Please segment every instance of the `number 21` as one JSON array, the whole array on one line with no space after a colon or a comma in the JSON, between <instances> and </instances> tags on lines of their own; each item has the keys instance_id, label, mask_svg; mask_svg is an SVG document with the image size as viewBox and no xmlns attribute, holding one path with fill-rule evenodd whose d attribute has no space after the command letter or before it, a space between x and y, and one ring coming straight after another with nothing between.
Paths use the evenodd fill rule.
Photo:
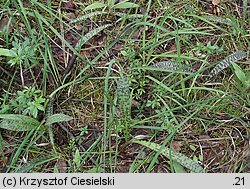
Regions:
<instances>
[{"instance_id":1,"label":"number 21","mask_svg":"<svg viewBox=\"0 0 250 189\"><path fill-rule=\"evenodd\" d=\"M244 177L235 177L236 183L233 185L243 185L243 187L245 183L244 182Z\"/></svg>"}]
</instances>

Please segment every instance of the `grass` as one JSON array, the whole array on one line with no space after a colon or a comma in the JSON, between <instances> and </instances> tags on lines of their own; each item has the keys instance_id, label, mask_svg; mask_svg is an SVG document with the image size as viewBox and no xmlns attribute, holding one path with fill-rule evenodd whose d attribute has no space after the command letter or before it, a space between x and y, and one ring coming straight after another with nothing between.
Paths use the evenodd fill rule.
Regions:
<instances>
[{"instance_id":1,"label":"grass","mask_svg":"<svg viewBox=\"0 0 250 189\"><path fill-rule=\"evenodd\" d=\"M77 0L69 4L62 2L52 2L48 4L42 2L13 0L1 3L0 24L0 113L2 118L0 122L0 172L84 172L170 172L249 172L250 97L249 92L250 85L249 54L250 48L249 11L245 0L240 8L229 2L221 2L219 8L220 12L207 2L185 0L180 2L146 1L137 1L133 4L105 4L101 4L99 9L86 8L92 1L83 3ZM23 131L21 124L29 122L23 118L13 130L6 118L7 114L10 121L14 116L10 114L20 114L31 117L39 121L37 127L30 124L28 131ZM24 97L27 86L38 92ZM27 101L26 105L17 106Z\"/></svg>"}]
</instances>

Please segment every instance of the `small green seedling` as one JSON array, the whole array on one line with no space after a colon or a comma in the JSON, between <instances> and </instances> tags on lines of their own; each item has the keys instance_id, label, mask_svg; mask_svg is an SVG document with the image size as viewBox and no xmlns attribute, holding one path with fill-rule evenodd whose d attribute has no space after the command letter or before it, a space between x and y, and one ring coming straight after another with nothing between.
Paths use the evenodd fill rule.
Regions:
<instances>
[{"instance_id":1,"label":"small green seedling","mask_svg":"<svg viewBox=\"0 0 250 189\"><path fill-rule=\"evenodd\" d=\"M25 115L31 115L35 118L37 118L39 110L43 112L45 111L45 108L43 104L44 104L45 100L46 99L41 96L41 90L39 90L34 87L27 87L22 91L17 91L17 93L15 95L15 99L11 100L11 106L13 110L15 113L19 113Z\"/></svg>"},{"instance_id":2,"label":"small green seedling","mask_svg":"<svg viewBox=\"0 0 250 189\"><path fill-rule=\"evenodd\" d=\"M8 62L6 63L12 66L17 66L15 65L24 66L25 68L29 68L30 66L30 62L34 64L37 64L38 62L36 59L35 52L36 54L36 46L33 40L30 40L27 36L26 38L25 36L24 41L20 42L16 37L15 39L12 43L13 48L11 49L0 48L0 56L4 56L8 57Z\"/></svg>"}]
</instances>

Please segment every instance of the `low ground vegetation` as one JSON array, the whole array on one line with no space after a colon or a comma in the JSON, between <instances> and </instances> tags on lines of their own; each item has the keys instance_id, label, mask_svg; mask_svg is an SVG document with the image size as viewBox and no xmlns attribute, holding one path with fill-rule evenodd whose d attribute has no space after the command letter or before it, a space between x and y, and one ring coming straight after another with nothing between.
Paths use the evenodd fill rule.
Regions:
<instances>
[{"instance_id":1,"label":"low ground vegetation","mask_svg":"<svg viewBox=\"0 0 250 189\"><path fill-rule=\"evenodd\" d=\"M198 1L194 0L172 1L113 1L36 1L9 0L0 3L1 10L0 17L0 166L1 172L112 172L159 172L163 173L186 172L250 172L250 152L249 148L250 128L250 53L250 14L247 0L233 1Z\"/></svg>"}]
</instances>

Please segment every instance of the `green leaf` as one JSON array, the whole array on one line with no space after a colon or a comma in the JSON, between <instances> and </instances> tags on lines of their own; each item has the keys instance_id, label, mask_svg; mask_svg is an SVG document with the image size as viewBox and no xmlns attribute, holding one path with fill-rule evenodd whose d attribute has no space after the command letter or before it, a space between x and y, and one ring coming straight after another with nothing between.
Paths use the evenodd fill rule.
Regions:
<instances>
[{"instance_id":1,"label":"green leaf","mask_svg":"<svg viewBox=\"0 0 250 189\"><path fill-rule=\"evenodd\" d=\"M159 68L163 70L177 71L178 70L185 72L193 72L194 70L189 66L182 66L180 67L178 63L171 60L167 61L164 61L158 62L154 64L151 66L149 67L155 68Z\"/></svg>"},{"instance_id":2,"label":"green leaf","mask_svg":"<svg viewBox=\"0 0 250 189\"><path fill-rule=\"evenodd\" d=\"M246 84L247 78L245 74L241 68L236 63L232 63L233 69L234 67L234 72L236 76L242 83L244 86Z\"/></svg>"},{"instance_id":3,"label":"green leaf","mask_svg":"<svg viewBox=\"0 0 250 189\"><path fill-rule=\"evenodd\" d=\"M81 157L80 153L78 149L76 149L74 159L73 161L75 162L77 168L79 168L81 165Z\"/></svg>"},{"instance_id":4,"label":"green leaf","mask_svg":"<svg viewBox=\"0 0 250 189\"><path fill-rule=\"evenodd\" d=\"M27 116L16 114L0 114L0 118L2 119L0 122L0 128L1 128L14 131L27 131L38 128L41 124L40 122L33 118Z\"/></svg>"},{"instance_id":5,"label":"green leaf","mask_svg":"<svg viewBox=\"0 0 250 189\"><path fill-rule=\"evenodd\" d=\"M211 21L213 21L218 22L223 24L232 25L232 21L230 19L226 18L224 18L212 15L209 15L205 17L207 19Z\"/></svg>"},{"instance_id":6,"label":"green leaf","mask_svg":"<svg viewBox=\"0 0 250 189\"><path fill-rule=\"evenodd\" d=\"M109 6L113 6L115 2L115 0L107 0Z\"/></svg>"},{"instance_id":7,"label":"green leaf","mask_svg":"<svg viewBox=\"0 0 250 189\"><path fill-rule=\"evenodd\" d=\"M246 57L247 55L248 54L244 51L236 51L236 52L228 56L224 59L212 69L209 75L211 76L209 77L212 77L216 75L224 69L231 65L231 64L236 62Z\"/></svg>"},{"instance_id":8,"label":"green leaf","mask_svg":"<svg viewBox=\"0 0 250 189\"><path fill-rule=\"evenodd\" d=\"M90 169L86 172L89 173L105 173L105 170L103 168L99 167L94 167Z\"/></svg>"},{"instance_id":9,"label":"green leaf","mask_svg":"<svg viewBox=\"0 0 250 189\"><path fill-rule=\"evenodd\" d=\"M117 101L119 108L121 119L121 123L125 128L128 126L131 119L131 107L130 96L130 92L128 78L124 76L119 79L117 89Z\"/></svg>"},{"instance_id":10,"label":"green leaf","mask_svg":"<svg viewBox=\"0 0 250 189\"><path fill-rule=\"evenodd\" d=\"M196 173L204 173L205 171L199 164L186 156L180 153L179 153L172 151L171 154L172 159L178 163ZM161 145L160 145L156 143L144 141L134 141L132 142L137 143L149 148L155 151L159 151L161 149ZM170 149L168 148L164 148L160 153L165 156L169 158L170 154Z\"/></svg>"},{"instance_id":11,"label":"green leaf","mask_svg":"<svg viewBox=\"0 0 250 189\"><path fill-rule=\"evenodd\" d=\"M53 169L53 173L59 173L59 170L56 164L55 164Z\"/></svg>"},{"instance_id":12,"label":"green leaf","mask_svg":"<svg viewBox=\"0 0 250 189\"><path fill-rule=\"evenodd\" d=\"M15 51L7 49L1 48L0 49L0 56L14 57L18 55L16 54Z\"/></svg>"},{"instance_id":13,"label":"green leaf","mask_svg":"<svg viewBox=\"0 0 250 189\"><path fill-rule=\"evenodd\" d=\"M94 36L96 35L103 30L110 26L111 26L111 24L107 24L105 25L104 25L94 29L95 30L92 30L85 35L80 39L76 45L75 49L76 48L78 51L82 46L82 45L86 43L88 41Z\"/></svg>"},{"instance_id":14,"label":"green leaf","mask_svg":"<svg viewBox=\"0 0 250 189\"><path fill-rule=\"evenodd\" d=\"M132 8L136 8L140 6L137 4L125 1L123 1L121 2L116 4L111 8L116 9L123 9Z\"/></svg>"},{"instance_id":15,"label":"green leaf","mask_svg":"<svg viewBox=\"0 0 250 189\"><path fill-rule=\"evenodd\" d=\"M187 173L185 170L182 165L175 161L173 161L173 166L176 174L177 173Z\"/></svg>"},{"instance_id":16,"label":"green leaf","mask_svg":"<svg viewBox=\"0 0 250 189\"><path fill-rule=\"evenodd\" d=\"M178 63L176 63L170 60L171 61L163 61L156 63L151 66L154 68L159 68L169 70L178 70L180 68Z\"/></svg>"},{"instance_id":17,"label":"green leaf","mask_svg":"<svg viewBox=\"0 0 250 189\"><path fill-rule=\"evenodd\" d=\"M106 5L105 3L95 2L92 4L87 6L84 10L86 11L94 9L104 8Z\"/></svg>"},{"instance_id":18,"label":"green leaf","mask_svg":"<svg viewBox=\"0 0 250 189\"><path fill-rule=\"evenodd\" d=\"M192 145L189 146L192 151L196 151L196 147Z\"/></svg>"},{"instance_id":19,"label":"green leaf","mask_svg":"<svg viewBox=\"0 0 250 189\"><path fill-rule=\"evenodd\" d=\"M124 17L128 19L131 19L142 18L145 16L142 14L131 14L118 12L114 12L113 14L119 17L124 18ZM147 18L152 18L149 16L147 16Z\"/></svg>"},{"instance_id":20,"label":"green leaf","mask_svg":"<svg viewBox=\"0 0 250 189\"><path fill-rule=\"evenodd\" d=\"M71 21L70 24L75 23L86 20L88 18L93 18L95 16L100 15L107 14L107 12L99 11L95 11L97 12L92 12L88 14L86 14Z\"/></svg>"},{"instance_id":21,"label":"green leaf","mask_svg":"<svg viewBox=\"0 0 250 189\"><path fill-rule=\"evenodd\" d=\"M72 117L64 114L56 114L49 116L47 120L45 125L48 126L53 124L54 123L66 121L69 121L73 119Z\"/></svg>"}]
</instances>

